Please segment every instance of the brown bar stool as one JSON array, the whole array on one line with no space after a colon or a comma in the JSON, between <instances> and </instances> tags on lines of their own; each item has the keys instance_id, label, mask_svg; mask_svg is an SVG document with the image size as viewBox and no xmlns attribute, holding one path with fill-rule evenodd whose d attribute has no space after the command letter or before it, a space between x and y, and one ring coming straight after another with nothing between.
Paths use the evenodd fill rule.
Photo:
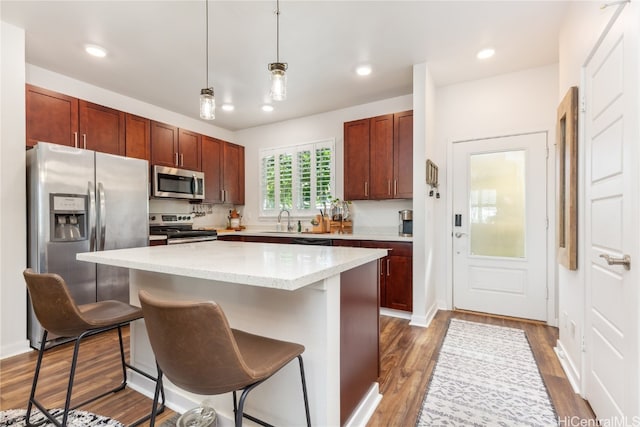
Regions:
<instances>
[{"instance_id":1,"label":"brown bar stool","mask_svg":"<svg viewBox=\"0 0 640 427\"><path fill-rule=\"evenodd\" d=\"M31 426L30 420L33 404L52 422L57 426L66 427L69 411L94 401L109 394L125 389L127 382L127 367L157 383L157 379L127 363L125 359L121 328L134 320L142 318L142 309L119 301L110 300L81 305L77 305L70 294L64 279L60 275L49 273L34 273L30 268L23 273L36 317L44 329L29 400L26 418L26 426ZM71 397L80 343L83 338L117 328L118 332L123 375L121 384L116 387L71 407ZM35 397L37 384L48 335L50 333L63 337L73 337L75 343L62 421L58 421ZM161 407L156 407L158 398L154 404L154 414L163 412L165 398L163 393ZM151 414L134 422L132 426L138 425L150 418Z\"/></svg>"},{"instance_id":2,"label":"brown bar stool","mask_svg":"<svg viewBox=\"0 0 640 427\"><path fill-rule=\"evenodd\" d=\"M158 374L150 425L155 426L155 409L162 386L162 374L166 375L175 385L189 392L204 395L212 395L233 392L235 426L240 427L244 417L264 426L270 425L244 412L244 402L249 392L273 375L296 357L299 362L307 426L311 426L310 415L302 355L305 349L302 345L251 334L231 328L221 307L213 301L187 302L158 300L145 291L140 291L139 295L149 339L158 364ZM239 402L235 393L242 390Z\"/></svg>"}]
</instances>

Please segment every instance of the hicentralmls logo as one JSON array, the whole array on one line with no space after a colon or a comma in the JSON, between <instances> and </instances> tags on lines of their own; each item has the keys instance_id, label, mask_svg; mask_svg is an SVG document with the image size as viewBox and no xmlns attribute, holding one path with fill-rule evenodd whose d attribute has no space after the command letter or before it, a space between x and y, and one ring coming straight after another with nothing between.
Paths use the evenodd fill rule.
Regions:
<instances>
[{"instance_id":1,"label":"hicentralmls logo","mask_svg":"<svg viewBox=\"0 0 640 427\"><path fill-rule=\"evenodd\" d=\"M576 416L559 418L559 427L640 427L640 416L628 417L617 417L594 419L586 419Z\"/></svg>"}]
</instances>

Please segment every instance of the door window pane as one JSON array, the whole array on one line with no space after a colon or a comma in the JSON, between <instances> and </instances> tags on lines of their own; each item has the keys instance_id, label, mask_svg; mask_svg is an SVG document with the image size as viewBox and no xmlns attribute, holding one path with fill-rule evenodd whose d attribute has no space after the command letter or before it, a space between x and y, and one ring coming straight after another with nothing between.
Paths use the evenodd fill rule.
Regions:
<instances>
[{"instance_id":1,"label":"door window pane","mask_svg":"<svg viewBox=\"0 0 640 427\"><path fill-rule=\"evenodd\" d=\"M471 255L521 258L525 257L525 208L526 204L525 175L526 154L524 150L504 152L476 154L470 156L470 194L469 198L470 218L470 251Z\"/></svg>"}]
</instances>

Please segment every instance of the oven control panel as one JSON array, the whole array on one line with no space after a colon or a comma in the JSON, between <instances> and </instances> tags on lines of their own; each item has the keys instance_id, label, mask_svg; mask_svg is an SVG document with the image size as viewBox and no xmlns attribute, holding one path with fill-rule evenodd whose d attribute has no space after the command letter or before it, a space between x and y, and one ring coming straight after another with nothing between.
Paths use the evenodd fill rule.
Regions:
<instances>
[{"instance_id":1,"label":"oven control panel","mask_svg":"<svg viewBox=\"0 0 640 427\"><path fill-rule=\"evenodd\" d=\"M150 213L149 216L149 226L161 226L192 225L193 223L194 214L190 213L171 214L165 213Z\"/></svg>"}]
</instances>

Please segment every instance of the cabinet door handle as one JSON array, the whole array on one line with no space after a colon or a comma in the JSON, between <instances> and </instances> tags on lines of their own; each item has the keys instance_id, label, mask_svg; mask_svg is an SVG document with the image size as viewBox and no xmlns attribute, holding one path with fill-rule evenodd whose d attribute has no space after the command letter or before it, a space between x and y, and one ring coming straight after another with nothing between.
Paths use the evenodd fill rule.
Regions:
<instances>
[{"instance_id":1,"label":"cabinet door handle","mask_svg":"<svg viewBox=\"0 0 640 427\"><path fill-rule=\"evenodd\" d=\"M365 192L365 197L368 197L368 183L366 180L364 184Z\"/></svg>"},{"instance_id":2,"label":"cabinet door handle","mask_svg":"<svg viewBox=\"0 0 640 427\"><path fill-rule=\"evenodd\" d=\"M179 165L178 160L178 154L179 153L175 152L175 159L174 163L177 167Z\"/></svg>"},{"instance_id":3,"label":"cabinet door handle","mask_svg":"<svg viewBox=\"0 0 640 427\"><path fill-rule=\"evenodd\" d=\"M183 153L181 153L180 156L180 166L183 167L184 165L184 160L183 162L184 158Z\"/></svg>"},{"instance_id":4,"label":"cabinet door handle","mask_svg":"<svg viewBox=\"0 0 640 427\"><path fill-rule=\"evenodd\" d=\"M74 148L78 148L78 132L73 132L74 138Z\"/></svg>"},{"instance_id":5,"label":"cabinet door handle","mask_svg":"<svg viewBox=\"0 0 640 427\"><path fill-rule=\"evenodd\" d=\"M391 195L391 180L388 180L388 195Z\"/></svg>"},{"instance_id":6,"label":"cabinet door handle","mask_svg":"<svg viewBox=\"0 0 640 427\"><path fill-rule=\"evenodd\" d=\"M387 259L387 268L386 275L389 276L390 276L390 259Z\"/></svg>"},{"instance_id":7,"label":"cabinet door handle","mask_svg":"<svg viewBox=\"0 0 640 427\"><path fill-rule=\"evenodd\" d=\"M379 266L380 276L384 276L383 259L379 259Z\"/></svg>"},{"instance_id":8,"label":"cabinet door handle","mask_svg":"<svg viewBox=\"0 0 640 427\"><path fill-rule=\"evenodd\" d=\"M87 139L86 134L83 134L83 148L86 149L87 147Z\"/></svg>"},{"instance_id":9,"label":"cabinet door handle","mask_svg":"<svg viewBox=\"0 0 640 427\"><path fill-rule=\"evenodd\" d=\"M225 202L224 201L224 190L221 189L220 191L221 193L221 201Z\"/></svg>"},{"instance_id":10,"label":"cabinet door handle","mask_svg":"<svg viewBox=\"0 0 640 427\"><path fill-rule=\"evenodd\" d=\"M397 189L397 179L394 179L394 196L396 196L398 192Z\"/></svg>"}]
</instances>

